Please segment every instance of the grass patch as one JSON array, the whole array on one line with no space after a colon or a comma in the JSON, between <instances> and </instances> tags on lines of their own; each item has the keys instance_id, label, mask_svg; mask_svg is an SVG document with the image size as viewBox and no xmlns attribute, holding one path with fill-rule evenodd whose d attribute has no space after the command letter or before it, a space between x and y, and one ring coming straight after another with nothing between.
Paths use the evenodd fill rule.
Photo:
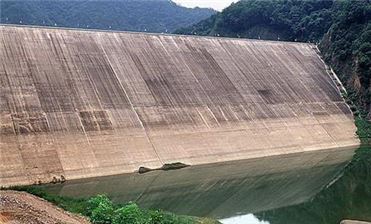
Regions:
<instances>
[{"instance_id":1,"label":"grass patch","mask_svg":"<svg viewBox=\"0 0 371 224\"><path fill-rule=\"evenodd\" d=\"M357 134L360 139L361 143L364 145L370 145L371 133L371 123L367 120L364 118L360 116L359 116L355 118L355 123L357 127Z\"/></svg>"},{"instance_id":2,"label":"grass patch","mask_svg":"<svg viewBox=\"0 0 371 224\"><path fill-rule=\"evenodd\" d=\"M86 209L88 205L87 201L89 200L87 199L79 199L68 197L64 197L48 193L43 190L41 186L17 186L15 187L11 187L11 190L22 191L29 193L44 199L65 210L70 212L84 215Z\"/></svg>"}]
</instances>

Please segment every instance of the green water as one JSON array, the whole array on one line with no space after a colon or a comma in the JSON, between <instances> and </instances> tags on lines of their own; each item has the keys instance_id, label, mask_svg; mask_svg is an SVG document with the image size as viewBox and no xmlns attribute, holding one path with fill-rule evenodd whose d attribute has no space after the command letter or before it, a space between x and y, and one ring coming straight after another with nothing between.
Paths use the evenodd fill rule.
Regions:
<instances>
[{"instance_id":1,"label":"green water","mask_svg":"<svg viewBox=\"0 0 371 224\"><path fill-rule=\"evenodd\" d=\"M339 223L344 219L354 219L358 220L371 221L371 148L365 146L358 150L356 155L349 166L345 170L340 178L330 186L321 191L308 201L292 206L284 207L271 210L263 211L253 214L260 219L268 221L271 224L312 224L316 223L331 224Z\"/></svg>"},{"instance_id":2,"label":"green water","mask_svg":"<svg viewBox=\"0 0 371 224\"><path fill-rule=\"evenodd\" d=\"M363 147L354 155L355 149L340 149L301 153L288 156L279 156L267 158L191 167L174 171L158 171L145 174L136 174L115 176L68 182L44 187L49 193L80 198L84 198L98 194L105 193L116 203L124 203L130 201L134 201L142 207L152 209L161 209L183 215L197 216L215 218L226 224L240 223L253 224L337 224L344 219L354 219L371 221L371 148Z\"/></svg>"}]
</instances>

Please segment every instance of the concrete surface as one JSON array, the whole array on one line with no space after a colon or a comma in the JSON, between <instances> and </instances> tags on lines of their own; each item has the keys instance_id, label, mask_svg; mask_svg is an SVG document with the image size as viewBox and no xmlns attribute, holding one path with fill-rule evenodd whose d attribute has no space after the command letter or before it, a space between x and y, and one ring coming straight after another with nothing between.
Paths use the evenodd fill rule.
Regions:
<instances>
[{"instance_id":1,"label":"concrete surface","mask_svg":"<svg viewBox=\"0 0 371 224\"><path fill-rule=\"evenodd\" d=\"M166 163L180 162L191 165L196 165L334 148L356 148L359 142L355 135L355 128L350 110L341 97L338 89L312 45L300 43L161 35L118 32L106 32L60 29L0 26L0 186L76 179L134 172L141 166L157 168Z\"/></svg>"},{"instance_id":2,"label":"concrete surface","mask_svg":"<svg viewBox=\"0 0 371 224\"><path fill-rule=\"evenodd\" d=\"M359 221L351 220L344 220L339 224L370 224L370 222Z\"/></svg>"}]
</instances>

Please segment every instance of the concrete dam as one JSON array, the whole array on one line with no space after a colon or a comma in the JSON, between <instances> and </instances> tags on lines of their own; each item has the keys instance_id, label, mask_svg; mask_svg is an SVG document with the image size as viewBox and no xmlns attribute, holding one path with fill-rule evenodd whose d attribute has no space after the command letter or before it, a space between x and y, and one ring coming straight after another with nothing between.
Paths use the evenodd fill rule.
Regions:
<instances>
[{"instance_id":1,"label":"concrete dam","mask_svg":"<svg viewBox=\"0 0 371 224\"><path fill-rule=\"evenodd\" d=\"M20 185L87 178L136 172L140 167L157 168L170 163L179 162L190 165L197 165L312 152L317 150L356 149L359 144L351 111L342 98L338 86L316 51L315 46L310 44L222 38L79 30L32 27L0 26L0 186Z\"/></svg>"}]
</instances>

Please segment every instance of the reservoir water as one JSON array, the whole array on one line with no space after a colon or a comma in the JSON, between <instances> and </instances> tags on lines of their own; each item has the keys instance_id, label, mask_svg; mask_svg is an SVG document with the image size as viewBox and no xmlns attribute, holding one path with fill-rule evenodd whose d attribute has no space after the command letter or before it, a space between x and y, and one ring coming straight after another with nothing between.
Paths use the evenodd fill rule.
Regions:
<instances>
[{"instance_id":1,"label":"reservoir water","mask_svg":"<svg viewBox=\"0 0 371 224\"><path fill-rule=\"evenodd\" d=\"M233 162L192 167L171 171L157 171L144 174L135 174L71 181L61 184L50 185L44 186L48 192L65 196L80 197L87 197L98 194L106 194L116 203L125 203L129 201L134 201L142 207L152 209L161 209L179 214L215 218L226 224L323 224L337 224L344 219L354 219L371 221L371 153L369 148L363 147L355 153L355 149L339 149L310 152Z\"/></svg>"}]
</instances>

